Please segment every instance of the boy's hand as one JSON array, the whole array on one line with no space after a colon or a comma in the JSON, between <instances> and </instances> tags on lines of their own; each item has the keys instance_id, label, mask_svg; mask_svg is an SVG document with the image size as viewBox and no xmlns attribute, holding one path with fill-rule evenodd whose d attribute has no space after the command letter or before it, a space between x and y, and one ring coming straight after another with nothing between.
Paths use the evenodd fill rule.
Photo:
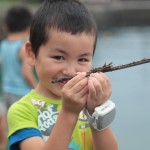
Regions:
<instances>
[{"instance_id":1,"label":"boy's hand","mask_svg":"<svg viewBox=\"0 0 150 150\"><path fill-rule=\"evenodd\" d=\"M69 112L70 113L79 114L81 110L85 107L88 95L88 78L86 77L86 73L84 72L80 73L78 73L78 75L74 77L74 78L69 81L68 82L63 88L62 91L62 98L63 102L62 109L64 109L64 110Z\"/></svg>"},{"instance_id":2,"label":"boy's hand","mask_svg":"<svg viewBox=\"0 0 150 150\"><path fill-rule=\"evenodd\" d=\"M106 101L107 100L108 100L111 94L111 84L109 80L105 74L103 73L94 73L90 75L88 82L88 86L89 92L87 100L86 107L91 115L94 111L95 107L99 106L100 105Z\"/></svg>"}]
</instances>

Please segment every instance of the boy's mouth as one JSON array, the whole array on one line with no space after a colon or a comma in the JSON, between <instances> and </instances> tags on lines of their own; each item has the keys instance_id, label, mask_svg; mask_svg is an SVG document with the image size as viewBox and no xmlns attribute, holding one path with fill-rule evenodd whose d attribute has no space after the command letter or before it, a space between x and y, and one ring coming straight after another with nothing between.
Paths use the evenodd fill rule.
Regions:
<instances>
[{"instance_id":1,"label":"boy's mouth","mask_svg":"<svg viewBox=\"0 0 150 150\"><path fill-rule=\"evenodd\" d=\"M63 80L59 82L56 83L59 85L63 86L70 80ZM69 78L67 77L56 77L58 78L54 78L52 81L54 81L59 80L65 78ZM54 82L52 82L52 83L53 83Z\"/></svg>"},{"instance_id":2,"label":"boy's mouth","mask_svg":"<svg viewBox=\"0 0 150 150\"><path fill-rule=\"evenodd\" d=\"M63 86L69 81L63 81L61 82L56 83L61 86Z\"/></svg>"},{"instance_id":3,"label":"boy's mouth","mask_svg":"<svg viewBox=\"0 0 150 150\"><path fill-rule=\"evenodd\" d=\"M50 82L53 83L62 82L67 81L67 82L75 76L71 76L69 77L65 77L55 78Z\"/></svg>"}]
</instances>

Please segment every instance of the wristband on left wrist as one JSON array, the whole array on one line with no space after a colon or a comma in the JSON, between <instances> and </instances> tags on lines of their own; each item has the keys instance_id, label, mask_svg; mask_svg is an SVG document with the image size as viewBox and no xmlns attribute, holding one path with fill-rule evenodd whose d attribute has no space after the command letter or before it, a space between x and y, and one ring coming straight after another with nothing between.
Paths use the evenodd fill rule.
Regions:
<instances>
[{"instance_id":1,"label":"wristband on left wrist","mask_svg":"<svg viewBox=\"0 0 150 150\"><path fill-rule=\"evenodd\" d=\"M91 116L86 108L85 107L84 112L87 118L87 120L95 129L100 131L108 127L113 121L115 117L116 111L115 105L111 100L107 100L106 102L99 106L95 108L95 110L93 114L91 115L93 116Z\"/></svg>"}]
</instances>

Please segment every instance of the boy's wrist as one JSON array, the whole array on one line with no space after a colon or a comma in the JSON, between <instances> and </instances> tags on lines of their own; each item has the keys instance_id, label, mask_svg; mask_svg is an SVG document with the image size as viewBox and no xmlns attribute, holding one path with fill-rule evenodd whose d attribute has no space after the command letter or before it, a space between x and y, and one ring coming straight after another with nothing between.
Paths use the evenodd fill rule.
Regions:
<instances>
[{"instance_id":1,"label":"boy's wrist","mask_svg":"<svg viewBox=\"0 0 150 150\"><path fill-rule=\"evenodd\" d=\"M71 112L67 110L62 108L60 112L61 114L61 115L65 116L65 118L69 120L74 122L74 120L78 120L78 118L79 114Z\"/></svg>"},{"instance_id":2,"label":"boy's wrist","mask_svg":"<svg viewBox=\"0 0 150 150\"><path fill-rule=\"evenodd\" d=\"M89 115L92 116L93 112L94 114L94 110L95 109L91 110L87 108L83 108L87 110Z\"/></svg>"},{"instance_id":3,"label":"boy's wrist","mask_svg":"<svg viewBox=\"0 0 150 150\"><path fill-rule=\"evenodd\" d=\"M111 101L109 100L107 101L101 105L95 108L95 110L93 114L91 115L85 107L84 112L87 117L87 120L91 126L97 130L99 130L99 131L104 129L108 127L113 121L115 116L116 111L115 108L115 104Z\"/></svg>"}]
</instances>

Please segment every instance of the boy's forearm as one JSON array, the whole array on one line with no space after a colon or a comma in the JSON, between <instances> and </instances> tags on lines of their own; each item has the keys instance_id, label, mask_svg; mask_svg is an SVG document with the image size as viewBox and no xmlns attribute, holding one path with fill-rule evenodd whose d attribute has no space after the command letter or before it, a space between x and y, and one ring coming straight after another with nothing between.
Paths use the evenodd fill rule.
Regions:
<instances>
[{"instance_id":1,"label":"boy's forearm","mask_svg":"<svg viewBox=\"0 0 150 150\"><path fill-rule=\"evenodd\" d=\"M67 150L70 142L71 140L72 135L77 121L78 119L78 114L71 114L67 112L66 112L63 110L62 109L57 119L57 121L49 138L47 142L46 143L46 149L44 150L50 150L48 149L57 150Z\"/></svg>"},{"instance_id":2,"label":"boy's forearm","mask_svg":"<svg viewBox=\"0 0 150 150\"><path fill-rule=\"evenodd\" d=\"M94 150L118 150L118 144L116 139L110 128L105 129L101 131L98 131L92 127L91 128L93 138L93 142Z\"/></svg>"}]
</instances>

